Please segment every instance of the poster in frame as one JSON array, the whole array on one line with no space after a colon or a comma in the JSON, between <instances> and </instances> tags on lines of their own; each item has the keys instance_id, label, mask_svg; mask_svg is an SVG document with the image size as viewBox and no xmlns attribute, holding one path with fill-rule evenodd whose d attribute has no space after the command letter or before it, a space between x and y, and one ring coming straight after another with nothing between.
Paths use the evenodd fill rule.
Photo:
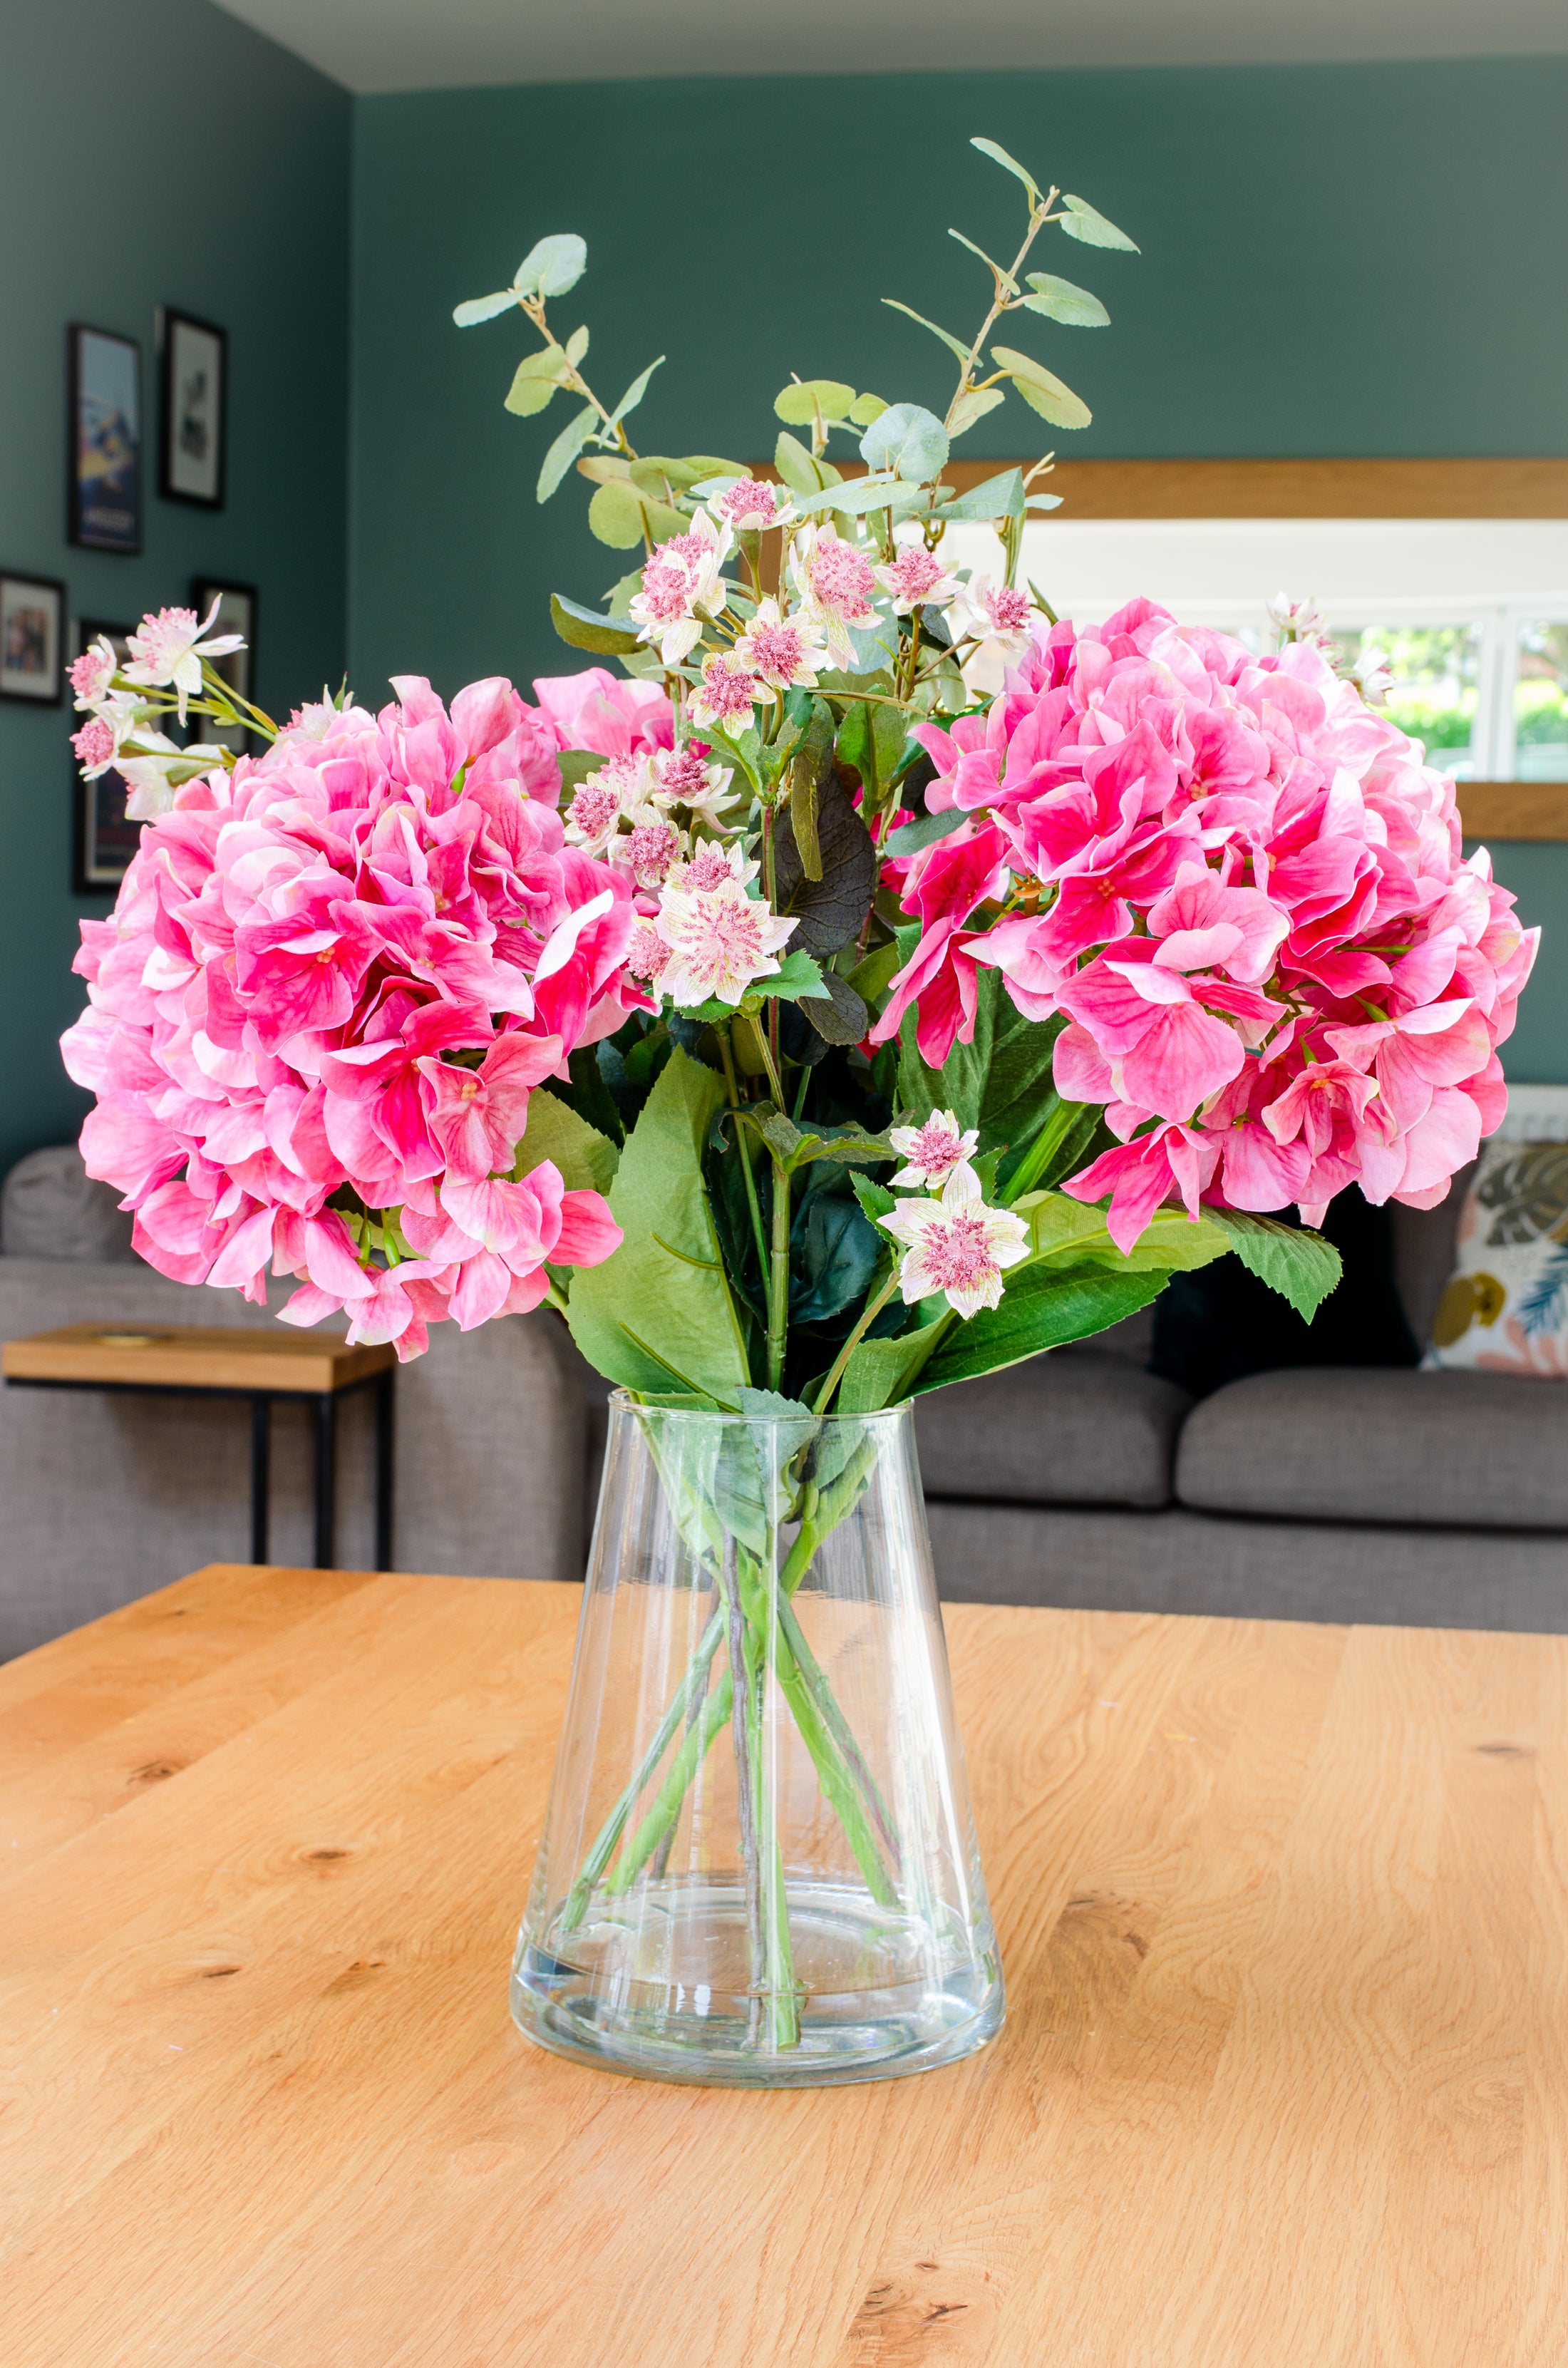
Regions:
<instances>
[{"instance_id":1,"label":"poster in frame","mask_svg":"<svg viewBox=\"0 0 1568 2368\"><path fill-rule=\"evenodd\" d=\"M227 333L222 329L167 307L163 316L160 493L165 497L214 509L223 507L226 460Z\"/></svg>"},{"instance_id":2,"label":"poster in frame","mask_svg":"<svg viewBox=\"0 0 1568 2368\"><path fill-rule=\"evenodd\" d=\"M210 631L215 634L240 633L246 646L209 662L239 700L255 700L257 597L256 586L224 578L198 576L191 586L191 604L199 620L205 620L215 600L219 606ZM223 730L205 721L201 736L213 744L231 747L236 755L256 752L257 734L234 728Z\"/></svg>"},{"instance_id":3,"label":"poster in frame","mask_svg":"<svg viewBox=\"0 0 1568 2368\"><path fill-rule=\"evenodd\" d=\"M59 705L63 694L62 649L66 586L55 579L0 568L0 698L32 704Z\"/></svg>"},{"instance_id":4,"label":"poster in frame","mask_svg":"<svg viewBox=\"0 0 1568 2368\"><path fill-rule=\"evenodd\" d=\"M73 891L78 894L108 894L117 891L140 842L142 825L126 817L127 785L121 774L111 767L89 781L74 776L75 801ZM80 655L100 638L108 639L123 665L131 627L83 618L77 624L74 654Z\"/></svg>"},{"instance_id":5,"label":"poster in frame","mask_svg":"<svg viewBox=\"0 0 1568 2368\"><path fill-rule=\"evenodd\" d=\"M141 346L136 340L74 323L68 328L68 540L79 547L130 555L141 551L142 495L141 381Z\"/></svg>"}]
</instances>

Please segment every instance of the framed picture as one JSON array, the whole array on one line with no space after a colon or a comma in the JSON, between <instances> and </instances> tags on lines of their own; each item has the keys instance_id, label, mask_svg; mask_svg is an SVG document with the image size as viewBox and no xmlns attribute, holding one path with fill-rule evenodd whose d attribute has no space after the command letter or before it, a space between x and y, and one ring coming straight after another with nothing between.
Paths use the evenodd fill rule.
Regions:
<instances>
[{"instance_id":1,"label":"framed picture","mask_svg":"<svg viewBox=\"0 0 1568 2368\"><path fill-rule=\"evenodd\" d=\"M68 539L80 547L128 554L139 552L142 541L141 347L135 340L74 324L68 329Z\"/></svg>"},{"instance_id":2,"label":"framed picture","mask_svg":"<svg viewBox=\"0 0 1568 2368\"><path fill-rule=\"evenodd\" d=\"M63 691L62 647L66 588L57 580L0 571L0 697L46 705L59 704Z\"/></svg>"},{"instance_id":3,"label":"framed picture","mask_svg":"<svg viewBox=\"0 0 1568 2368\"><path fill-rule=\"evenodd\" d=\"M211 508L223 507L226 450L227 335L224 330L169 309L165 312L162 370L161 493L165 497Z\"/></svg>"},{"instance_id":4,"label":"framed picture","mask_svg":"<svg viewBox=\"0 0 1568 2368\"><path fill-rule=\"evenodd\" d=\"M255 586L199 576L192 583L191 602L199 620L204 620L215 598L220 603L211 631L216 634L238 633L244 637L246 647L210 661L214 670L241 700L254 700L257 598ZM199 738L233 748L237 755L254 749L256 734L236 729L222 731L202 717Z\"/></svg>"},{"instance_id":5,"label":"framed picture","mask_svg":"<svg viewBox=\"0 0 1568 2368\"><path fill-rule=\"evenodd\" d=\"M122 776L111 768L90 781L75 776L75 816L73 889L79 894L116 891L140 841L142 825L126 817L128 787ZM80 655L99 638L108 638L122 664L127 656L127 643L132 628L84 618L78 621L74 655Z\"/></svg>"}]
</instances>

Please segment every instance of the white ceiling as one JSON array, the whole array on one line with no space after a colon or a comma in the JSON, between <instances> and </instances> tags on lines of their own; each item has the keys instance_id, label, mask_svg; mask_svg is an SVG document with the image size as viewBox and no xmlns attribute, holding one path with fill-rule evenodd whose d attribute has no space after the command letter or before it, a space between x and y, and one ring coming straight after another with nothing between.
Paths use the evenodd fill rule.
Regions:
<instances>
[{"instance_id":1,"label":"white ceiling","mask_svg":"<svg viewBox=\"0 0 1568 2368\"><path fill-rule=\"evenodd\" d=\"M1568 52L1568 8L1562 0L218 0L218 4L356 92L374 93L473 85L665 75L1365 61Z\"/></svg>"}]
</instances>

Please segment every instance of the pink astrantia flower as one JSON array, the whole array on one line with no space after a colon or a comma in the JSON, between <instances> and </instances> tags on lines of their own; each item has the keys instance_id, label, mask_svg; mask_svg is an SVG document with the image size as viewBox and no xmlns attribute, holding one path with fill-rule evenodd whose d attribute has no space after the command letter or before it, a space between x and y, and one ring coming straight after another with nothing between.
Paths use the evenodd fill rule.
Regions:
<instances>
[{"instance_id":1,"label":"pink astrantia flower","mask_svg":"<svg viewBox=\"0 0 1568 2368\"><path fill-rule=\"evenodd\" d=\"M778 488L770 484L747 478L730 483L712 503L712 507L737 531L764 531L792 522L795 514L786 496L781 497Z\"/></svg>"},{"instance_id":2,"label":"pink astrantia flower","mask_svg":"<svg viewBox=\"0 0 1568 2368\"><path fill-rule=\"evenodd\" d=\"M764 599L734 648L735 660L773 690L816 687L817 670L824 662L825 653L818 634L812 632L803 615L783 619L778 600Z\"/></svg>"},{"instance_id":3,"label":"pink astrantia flower","mask_svg":"<svg viewBox=\"0 0 1568 2368\"><path fill-rule=\"evenodd\" d=\"M731 860L717 848L702 849L691 864L675 867L661 896L657 925L670 955L659 974L660 990L680 1007L695 1006L713 998L734 1007L754 982L780 969L779 955L798 922L774 915L764 901L747 895L746 883L756 869L733 848Z\"/></svg>"},{"instance_id":4,"label":"pink astrantia flower","mask_svg":"<svg viewBox=\"0 0 1568 2368\"><path fill-rule=\"evenodd\" d=\"M959 589L958 578L948 573L939 559L919 543L903 547L892 563L873 569L875 579L892 598L895 611L903 614L924 605L941 606L951 600Z\"/></svg>"},{"instance_id":5,"label":"pink astrantia flower","mask_svg":"<svg viewBox=\"0 0 1568 2368\"><path fill-rule=\"evenodd\" d=\"M651 890L661 886L672 864L679 854L680 836L674 825L662 819L636 824L616 851L617 860L623 864L640 887Z\"/></svg>"},{"instance_id":6,"label":"pink astrantia flower","mask_svg":"<svg viewBox=\"0 0 1568 2368\"><path fill-rule=\"evenodd\" d=\"M89 648L74 660L68 670L77 710L97 708L108 697L119 664L112 645L106 636L99 636Z\"/></svg>"},{"instance_id":7,"label":"pink astrantia flower","mask_svg":"<svg viewBox=\"0 0 1568 2368\"><path fill-rule=\"evenodd\" d=\"M267 1271L301 1279L285 1315L296 1324L346 1313L352 1339L394 1340L403 1357L420 1352L434 1321L472 1324L537 1305L548 1286L545 1264L596 1263L619 1237L597 1194L567 1192L550 1162L513 1176L532 1087L651 1000L623 965L635 916L631 881L565 840L553 752L542 797L529 791L542 725L506 683L472 684L445 708L423 680L404 677L382 714L314 711L256 759L179 780L128 868L111 921L85 923L76 968L88 981L89 1008L63 1040L67 1068L97 1097L81 1137L88 1173L115 1184L134 1213L133 1245L161 1272L265 1298ZM165 779L195 759L189 749L165 759Z\"/></svg>"},{"instance_id":8,"label":"pink astrantia flower","mask_svg":"<svg viewBox=\"0 0 1568 2368\"><path fill-rule=\"evenodd\" d=\"M648 814L652 777L649 759L644 757L614 758L581 781L567 810L566 835L569 843L581 846L590 854L600 855L610 846L623 820L630 825Z\"/></svg>"},{"instance_id":9,"label":"pink astrantia flower","mask_svg":"<svg viewBox=\"0 0 1568 2368\"><path fill-rule=\"evenodd\" d=\"M842 539L828 527L808 526L798 537L790 552L790 573L801 598L804 622L820 639L835 666L851 669L855 660L849 628L869 626L876 616L870 601L877 586L871 564L857 547Z\"/></svg>"},{"instance_id":10,"label":"pink astrantia flower","mask_svg":"<svg viewBox=\"0 0 1568 2368\"><path fill-rule=\"evenodd\" d=\"M952 1172L939 1200L905 1201L878 1222L905 1248L898 1274L902 1297L907 1305L941 1292L952 1308L967 1319L1001 1303L1004 1271L1028 1256L1030 1233L1026 1223L1012 1212L985 1207L975 1175L965 1166Z\"/></svg>"},{"instance_id":11,"label":"pink astrantia flower","mask_svg":"<svg viewBox=\"0 0 1568 2368\"><path fill-rule=\"evenodd\" d=\"M699 725L726 730L749 723L761 689L755 677L727 655L717 653L705 659L701 682L691 693L689 713Z\"/></svg>"},{"instance_id":12,"label":"pink astrantia flower","mask_svg":"<svg viewBox=\"0 0 1568 2368\"><path fill-rule=\"evenodd\" d=\"M625 968L636 977L654 982L669 958L670 951L653 921L643 919L635 924L625 957Z\"/></svg>"},{"instance_id":13,"label":"pink astrantia flower","mask_svg":"<svg viewBox=\"0 0 1568 2368\"><path fill-rule=\"evenodd\" d=\"M649 792L654 807L666 811L677 807L715 828L722 826L721 819L737 802L737 794L730 790L733 769L712 762L688 742L683 747L658 752L652 760Z\"/></svg>"},{"instance_id":14,"label":"pink astrantia flower","mask_svg":"<svg viewBox=\"0 0 1568 2368\"><path fill-rule=\"evenodd\" d=\"M966 1166L979 1141L976 1130L960 1131L954 1112L937 1110L918 1127L893 1127L889 1137L893 1151L907 1163L890 1180L894 1189L940 1190L951 1176L962 1169L967 1174L973 1174Z\"/></svg>"},{"instance_id":15,"label":"pink astrantia flower","mask_svg":"<svg viewBox=\"0 0 1568 2368\"><path fill-rule=\"evenodd\" d=\"M721 569L733 540L727 523L722 528L700 511L691 528L657 546L643 569L639 592L629 601L630 615L641 625L641 641L657 644L664 666L677 666L700 639L702 615L716 616L723 609L726 595Z\"/></svg>"},{"instance_id":16,"label":"pink astrantia flower","mask_svg":"<svg viewBox=\"0 0 1568 2368\"><path fill-rule=\"evenodd\" d=\"M117 749L116 734L102 719L96 716L71 735L73 746L85 779L91 781L112 764Z\"/></svg>"},{"instance_id":17,"label":"pink astrantia flower","mask_svg":"<svg viewBox=\"0 0 1568 2368\"><path fill-rule=\"evenodd\" d=\"M1034 611L1028 594L983 577L974 577L958 589L951 609L951 621L956 639L971 635L1000 644L1010 653L1028 647Z\"/></svg>"},{"instance_id":18,"label":"pink astrantia flower","mask_svg":"<svg viewBox=\"0 0 1568 2368\"><path fill-rule=\"evenodd\" d=\"M155 688L173 688L176 693L179 720L185 723L188 699L201 691L203 657L210 660L244 647L243 635L210 635L222 601L215 598L205 619L199 623L194 609L170 607L144 616L128 642L129 658L123 670L126 679Z\"/></svg>"}]
</instances>

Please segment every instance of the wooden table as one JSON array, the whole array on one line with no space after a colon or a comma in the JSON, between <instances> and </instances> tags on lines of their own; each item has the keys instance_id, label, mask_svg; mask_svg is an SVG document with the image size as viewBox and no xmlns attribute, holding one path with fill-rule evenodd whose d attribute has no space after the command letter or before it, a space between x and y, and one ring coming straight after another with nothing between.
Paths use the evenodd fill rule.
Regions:
<instances>
[{"instance_id":1,"label":"wooden table","mask_svg":"<svg viewBox=\"0 0 1568 2368\"><path fill-rule=\"evenodd\" d=\"M298 1330L200 1326L118 1327L88 1323L66 1326L4 1342L0 1363L7 1385L249 1398L252 1411L252 1561L267 1562L272 1403L278 1396L311 1398L314 1408L314 1537L316 1568L334 1564L337 1407L342 1395L368 1385L376 1388L376 1566L384 1571L392 1563L395 1349L390 1344L349 1346L342 1337Z\"/></svg>"},{"instance_id":2,"label":"wooden table","mask_svg":"<svg viewBox=\"0 0 1568 2368\"><path fill-rule=\"evenodd\" d=\"M1568 1639L962 1608L947 1616L1009 1989L1009 2023L991 2050L954 2069L868 2088L786 2095L666 2089L577 2067L529 2048L506 2019L506 1966L542 1811L576 1616L575 1588L444 1578L212 1568L0 1670L0 2348L6 2368L1562 2368L1568 2341Z\"/></svg>"}]
</instances>

